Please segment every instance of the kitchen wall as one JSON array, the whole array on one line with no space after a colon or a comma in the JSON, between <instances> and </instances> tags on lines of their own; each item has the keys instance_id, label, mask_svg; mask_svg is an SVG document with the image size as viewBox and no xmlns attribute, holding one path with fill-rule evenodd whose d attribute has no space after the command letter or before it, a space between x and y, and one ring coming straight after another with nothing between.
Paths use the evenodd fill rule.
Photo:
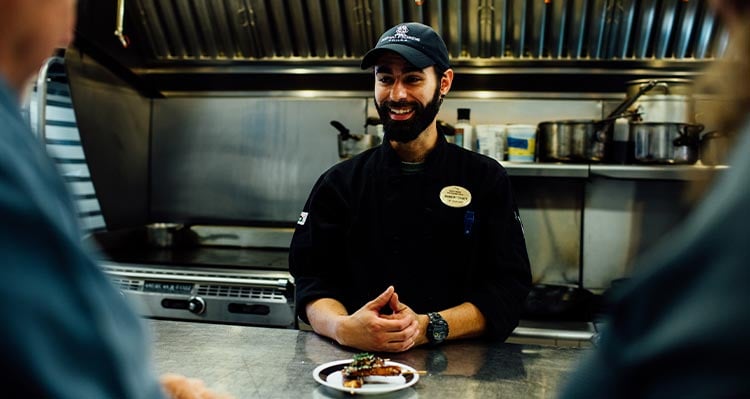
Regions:
<instances>
[{"instance_id":1,"label":"kitchen wall","mask_svg":"<svg viewBox=\"0 0 750 399\"><path fill-rule=\"evenodd\" d=\"M330 124L331 119L340 121L354 133L363 131L366 115L375 115L369 92L360 96L339 98L332 95L273 97L228 97L216 96L154 99L152 113L150 216L152 220L206 222L230 224L293 224L315 181L322 172L338 161L336 131ZM631 259L677 224L686 211L680 200L685 182L595 178L570 178L511 176L516 198L524 223L534 280L541 283L579 284L594 290L605 289L612 280L628 274ZM537 98L511 93L496 93L492 99L469 98L472 93L459 93L446 100L438 118L454 124L457 107L471 108L473 123L537 123L544 120L599 118L606 107L619 103L618 94L595 97L587 95L565 95Z\"/></svg>"},{"instance_id":2,"label":"kitchen wall","mask_svg":"<svg viewBox=\"0 0 750 399\"><path fill-rule=\"evenodd\" d=\"M355 133L363 131L366 117L375 113L370 92L340 91L235 92L179 93L164 97L145 94L86 55L71 49L66 55L74 106L91 175L108 229L120 229L157 221L220 224L293 226L316 178L338 161L336 131L329 123L337 119ZM606 289L610 281L629 273L631 259L673 229L690 207L682 199L688 181L633 178L523 176L511 173L511 180L524 224L534 280L541 283L576 284L595 290ZM624 93L541 93L454 91L447 98L438 118L454 124L458 107L470 108L472 123L535 123L559 119L595 119L607 113L623 99Z\"/></svg>"}]
</instances>

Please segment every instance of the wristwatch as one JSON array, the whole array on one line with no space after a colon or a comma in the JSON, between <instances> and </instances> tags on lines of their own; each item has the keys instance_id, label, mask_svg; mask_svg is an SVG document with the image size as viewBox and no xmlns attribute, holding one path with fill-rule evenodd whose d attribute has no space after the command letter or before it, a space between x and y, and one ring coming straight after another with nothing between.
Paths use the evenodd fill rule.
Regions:
<instances>
[{"instance_id":1,"label":"wristwatch","mask_svg":"<svg viewBox=\"0 0 750 399\"><path fill-rule=\"evenodd\" d=\"M449 327L447 323L440 314L436 312L427 313L429 320L427 328L427 337L431 345L436 345L441 343L448 337L449 331Z\"/></svg>"}]
</instances>

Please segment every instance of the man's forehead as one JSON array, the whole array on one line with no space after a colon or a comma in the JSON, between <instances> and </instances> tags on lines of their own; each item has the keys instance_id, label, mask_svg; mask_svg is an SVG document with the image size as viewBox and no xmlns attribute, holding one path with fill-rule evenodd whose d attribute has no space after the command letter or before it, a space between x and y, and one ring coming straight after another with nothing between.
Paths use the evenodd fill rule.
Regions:
<instances>
[{"instance_id":1,"label":"man's forehead","mask_svg":"<svg viewBox=\"0 0 750 399\"><path fill-rule=\"evenodd\" d=\"M424 72L429 68L419 68L408 62L405 58L394 52L386 52L377 59L374 65L375 72L391 72L395 69L399 69L403 72Z\"/></svg>"}]
</instances>

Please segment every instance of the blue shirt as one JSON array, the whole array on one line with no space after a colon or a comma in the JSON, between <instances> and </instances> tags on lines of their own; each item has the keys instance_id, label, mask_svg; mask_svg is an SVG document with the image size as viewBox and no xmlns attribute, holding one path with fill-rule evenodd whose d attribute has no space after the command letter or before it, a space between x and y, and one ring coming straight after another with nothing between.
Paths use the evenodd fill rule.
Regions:
<instances>
[{"instance_id":1,"label":"blue shirt","mask_svg":"<svg viewBox=\"0 0 750 399\"><path fill-rule=\"evenodd\" d=\"M3 371L0 375L5 396L37 398L162 398L163 394L153 371L149 350L149 340L141 320L100 270L82 244L74 207L64 183L41 143L33 135L21 116L15 93L0 76L0 285L0 314L4 318L0 324L0 360Z\"/></svg>"}]
</instances>

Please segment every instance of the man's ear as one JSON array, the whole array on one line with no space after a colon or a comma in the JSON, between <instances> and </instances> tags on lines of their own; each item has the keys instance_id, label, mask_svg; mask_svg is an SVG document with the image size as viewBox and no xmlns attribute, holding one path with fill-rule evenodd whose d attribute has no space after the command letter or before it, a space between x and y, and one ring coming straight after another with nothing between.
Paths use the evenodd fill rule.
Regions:
<instances>
[{"instance_id":1,"label":"man's ear","mask_svg":"<svg viewBox=\"0 0 750 399\"><path fill-rule=\"evenodd\" d=\"M451 87L454 74L454 71L451 69L447 69L443 74L441 78L440 85L440 91L441 95L445 95L449 92Z\"/></svg>"}]
</instances>

